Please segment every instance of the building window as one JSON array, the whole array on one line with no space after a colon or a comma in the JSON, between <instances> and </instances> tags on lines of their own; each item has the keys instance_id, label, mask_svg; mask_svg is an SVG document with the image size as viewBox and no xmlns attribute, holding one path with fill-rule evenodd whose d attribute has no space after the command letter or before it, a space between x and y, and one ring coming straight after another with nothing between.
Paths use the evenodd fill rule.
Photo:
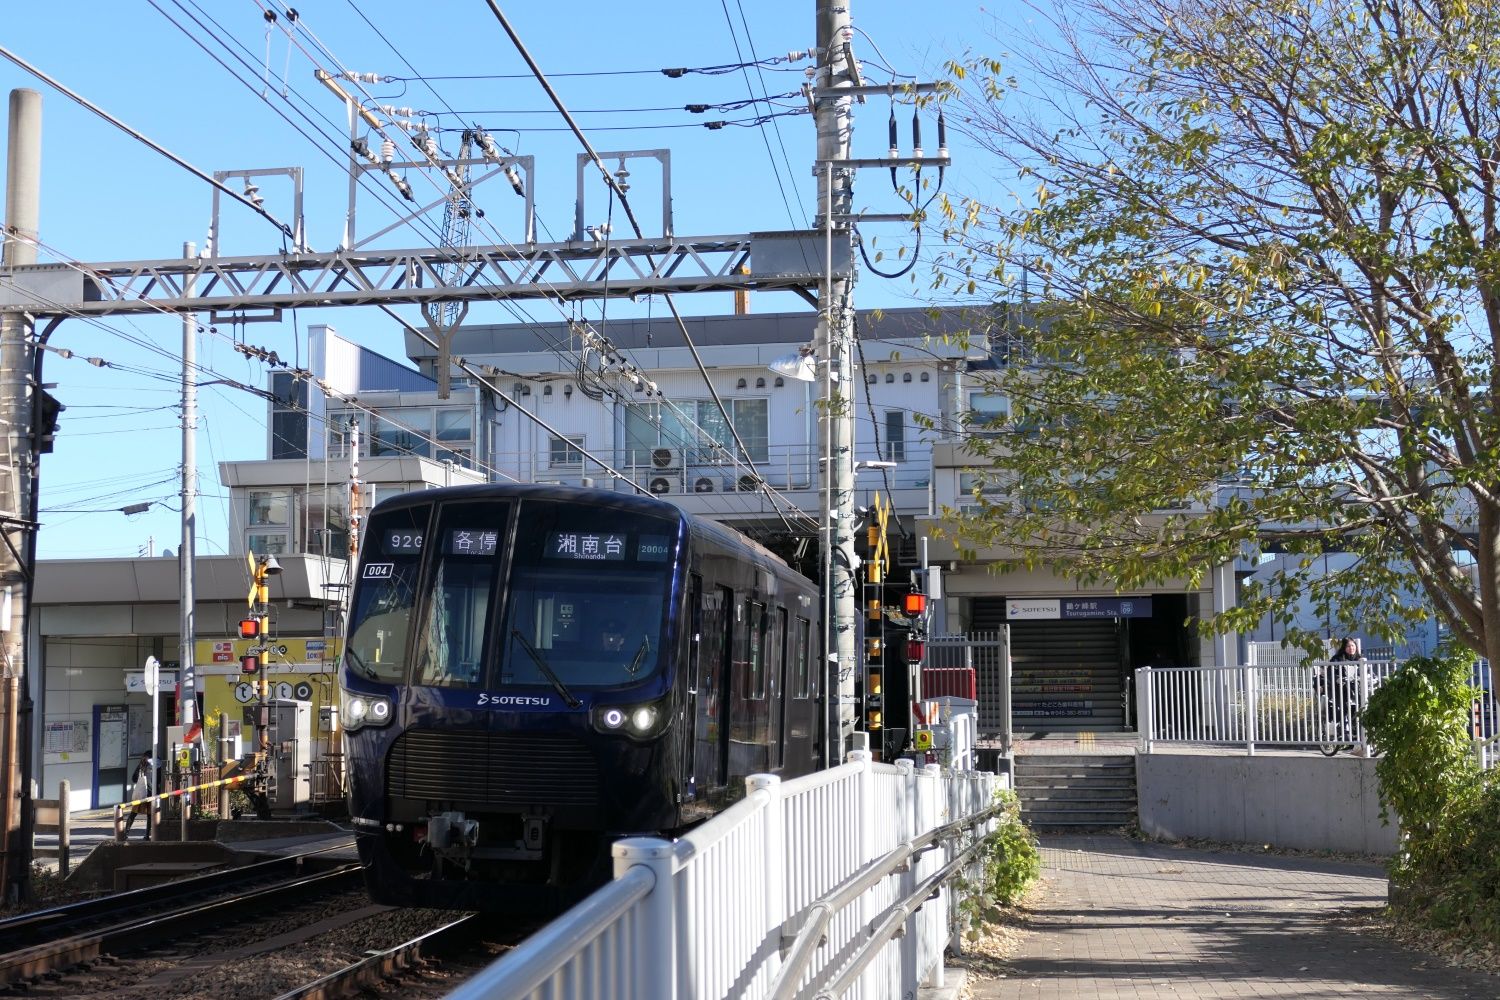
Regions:
<instances>
[{"instance_id":1,"label":"building window","mask_svg":"<svg viewBox=\"0 0 1500 1000\"><path fill-rule=\"evenodd\" d=\"M271 459L302 458L307 457L308 430L308 384L287 372L272 372L271 389L274 399L271 416L271 438L270 455Z\"/></svg>"},{"instance_id":2,"label":"building window","mask_svg":"<svg viewBox=\"0 0 1500 1000\"><path fill-rule=\"evenodd\" d=\"M676 452L686 451L689 464L702 465L719 464L737 455L734 439L717 404L710 399L679 403L679 408L694 427L685 422L672 411L654 403L629 405L625 419L625 439L630 466L640 468L651 466L653 450L667 447ZM752 462L768 461L768 398L737 399L724 400L733 425L748 451Z\"/></svg>"},{"instance_id":3,"label":"building window","mask_svg":"<svg viewBox=\"0 0 1500 1000\"><path fill-rule=\"evenodd\" d=\"M248 532L247 537L247 547L250 553L257 555L284 555L288 553L287 543L289 538L286 532Z\"/></svg>"},{"instance_id":4,"label":"building window","mask_svg":"<svg viewBox=\"0 0 1500 1000\"><path fill-rule=\"evenodd\" d=\"M427 409L397 410L389 415L375 418L369 454L374 457L403 456L411 455L423 457L431 457L432 411Z\"/></svg>"},{"instance_id":5,"label":"building window","mask_svg":"<svg viewBox=\"0 0 1500 1000\"><path fill-rule=\"evenodd\" d=\"M291 523L290 516L291 495L289 490L256 490L249 492L248 525L252 527L268 526L289 527Z\"/></svg>"},{"instance_id":6,"label":"building window","mask_svg":"<svg viewBox=\"0 0 1500 1000\"><path fill-rule=\"evenodd\" d=\"M747 380L743 378L737 379L736 388L739 389L747 389Z\"/></svg>"},{"instance_id":7,"label":"building window","mask_svg":"<svg viewBox=\"0 0 1500 1000\"><path fill-rule=\"evenodd\" d=\"M908 383L912 382L912 372L904 372L902 376L902 383Z\"/></svg>"},{"instance_id":8,"label":"building window","mask_svg":"<svg viewBox=\"0 0 1500 1000\"><path fill-rule=\"evenodd\" d=\"M886 410L885 415L884 426L884 458L889 461L904 461L905 457L904 420L904 410Z\"/></svg>"},{"instance_id":9,"label":"building window","mask_svg":"<svg viewBox=\"0 0 1500 1000\"><path fill-rule=\"evenodd\" d=\"M370 446L366 422L362 413L356 412L334 412L328 414L326 421L326 428L328 444L328 456L335 459L350 457L351 424L359 429L360 449L361 455L368 455Z\"/></svg>"},{"instance_id":10,"label":"building window","mask_svg":"<svg viewBox=\"0 0 1500 1000\"><path fill-rule=\"evenodd\" d=\"M920 374L920 382L926 383L930 381L930 373L926 371L922 371Z\"/></svg>"},{"instance_id":11,"label":"building window","mask_svg":"<svg viewBox=\"0 0 1500 1000\"><path fill-rule=\"evenodd\" d=\"M894 383L895 380L894 373L887 373L885 377L885 382L888 384Z\"/></svg>"},{"instance_id":12,"label":"building window","mask_svg":"<svg viewBox=\"0 0 1500 1000\"><path fill-rule=\"evenodd\" d=\"M578 468L582 466L583 456L581 450L585 440L583 436L566 438L551 437L550 441L549 454L549 462L552 467L565 467Z\"/></svg>"},{"instance_id":13,"label":"building window","mask_svg":"<svg viewBox=\"0 0 1500 1000\"><path fill-rule=\"evenodd\" d=\"M980 432L997 430L1007 420L1009 411L1008 398L1001 394L982 391L974 391L969 394L969 410L968 419L971 429Z\"/></svg>"}]
</instances>

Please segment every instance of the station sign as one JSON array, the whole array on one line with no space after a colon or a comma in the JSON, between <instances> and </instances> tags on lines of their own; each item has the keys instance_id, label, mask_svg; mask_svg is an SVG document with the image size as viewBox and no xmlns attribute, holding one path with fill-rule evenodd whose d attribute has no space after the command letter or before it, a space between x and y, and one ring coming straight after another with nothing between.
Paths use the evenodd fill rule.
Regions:
<instances>
[{"instance_id":1,"label":"station sign","mask_svg":"<svg viewBox=\"0 0 1500 1000\"><path fill-rule=\"evenodd\" d=\"M1006 603L1006 616L1008 621L1039 620L1071 620L1117 618L1149 618L1152 613L1152 602L1150 597L1070 597L1066 598L1009 598Z\"/></svg>"}]
</instances>

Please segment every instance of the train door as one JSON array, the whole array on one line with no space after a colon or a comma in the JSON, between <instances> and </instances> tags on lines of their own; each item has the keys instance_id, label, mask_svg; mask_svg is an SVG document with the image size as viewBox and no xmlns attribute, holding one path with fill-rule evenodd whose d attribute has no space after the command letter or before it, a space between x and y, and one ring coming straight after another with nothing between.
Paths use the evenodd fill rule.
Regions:
<instances>
[{"instance_id":1,"label":"train door","mask_svg":"<svg viewBox=\"0 0 1500 1000\"><path fill-rule=\"evenodd\" d=\"M727 767L728 728L724 717L728 708L727 680L725 662L729 645L726 640L733 593L722 587L703 593L700 578L694 577L694 628L698 641L693 644L692 658L694 731L693 769L697 794L700 801L711 797L724 786Z\"/></svg>"},{"instance_id":2,"label":"train door","mask_svg":"<svg viewBox=\"0 0 1500 1000\"><path fill-rule=\"evenodd\" d=\"M768 706L770 730L769 737L771 759L770 766L774 772L779 773L784 769L786 758L785 746L786 724L787 681L786 631L787 613L785 608L774 607L770 609L766 653L768 681L770 689Z\"/></svg>"}]
</instances>

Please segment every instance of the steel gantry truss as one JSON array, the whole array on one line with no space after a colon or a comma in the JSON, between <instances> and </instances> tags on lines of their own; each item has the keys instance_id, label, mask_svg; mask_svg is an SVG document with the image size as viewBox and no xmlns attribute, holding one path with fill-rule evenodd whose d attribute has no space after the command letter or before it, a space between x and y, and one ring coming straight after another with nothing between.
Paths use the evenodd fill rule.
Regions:
<instances>
[{"instance_id":1,"label":"steel gantry truss","mask_svg":"<svg viewBox=\"0 0 1500 1000\"><path fill-rule=\"evenodd\" d=\"M774 232L712 237L664 237L594 243L574 242L464 248L460 253L439 248L288 253L277 255L18 266L0 273L0 313L89 316L206 311L216 315L320 306L389 305L519 299L571 300L677 292L790 290L807 296L828 273L851 274L852 265L846 241L834 241L835 260L826 262L823 241L815 232Z\"/></svg>"}]
</instances>

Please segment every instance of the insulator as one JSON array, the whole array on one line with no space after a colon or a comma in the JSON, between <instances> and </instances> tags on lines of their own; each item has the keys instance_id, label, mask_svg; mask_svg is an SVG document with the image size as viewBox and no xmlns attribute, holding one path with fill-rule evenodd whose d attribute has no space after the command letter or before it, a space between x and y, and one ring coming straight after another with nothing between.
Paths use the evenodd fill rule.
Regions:
<instances>
[{"instance_id":1,"label":"insulator","mask_svg":"<svg viewBox=\"0 0 1500 1000\"><path fill-rule=\"evenodd\" d=\"M946 137L946 127L944 113L940 107L937 119L937 131L939 148L938 153L939 158L948 156L948 151Z\"/></svg>"},{"instance_id":2,"label":"insulator","mask_svg":"<svg viewBox=\"0 0 1500 1000\"><path fill-rule=\"evenodd\" d=\"M519 173L513 164L507 163L504 168L504 173L517 195L525 196L525 189Z\"/></svg>"},{"instance_id":3,"label":"insulator","mask_svg":"<svg viewBox=\"0 0 1500 1000\"><path fill-rule=\"evenodd\" d=\"M394 160L396 145L392 139L386 138L381 142L381 160L385 163L390 163Z\"/></svg>"}]
</instances>

